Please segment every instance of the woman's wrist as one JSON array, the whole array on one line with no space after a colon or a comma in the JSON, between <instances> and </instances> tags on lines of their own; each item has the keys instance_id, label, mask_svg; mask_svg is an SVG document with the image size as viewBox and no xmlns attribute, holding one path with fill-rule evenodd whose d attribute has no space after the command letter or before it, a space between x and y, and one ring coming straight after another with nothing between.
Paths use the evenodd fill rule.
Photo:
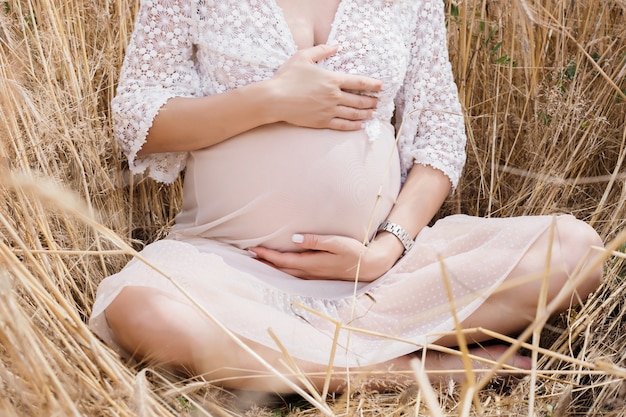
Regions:
<instances>
[{"instance_id":1,"label":"woman's wrist","mask_svg":"<svg viewBox=\"0 0 626 417\"><path fill-rule=\"evenodd\" d=\"M254 91L253 92L259 99L259 114L264 124L268 124L282 122L284 118L283 109L286 99L281 93L281 87L273 77L272 78L253 84Z\"/></svg>"},{"instance_id":2,"label":"woman's wrist","mask_svg":"<svg viewBox=\"0 0 626 417\"><path fill-rule=\"evenodd\" d=\"M272 79L268 79L250 85L243 88L248 88L245 94L251 97L254 97L255 103L255 110L254 114L258 119L257 121L259 126L274 123L281 121L277 111L276 111L281 103L276 93L276 89Z\"/></svg>"},{"instance_id":3,"label":"woman's wrist","mask_svg":"<svg viewBox=\"0 0 626 417\"><path fill-rule=\"evenodd\" d=\"M377 269L381 269L384 273L391 269L396 262L401 258L405 250L403 244L395 236L390 233L378 233L374 239L370 244L369 247L375 254L375 259L374 261L377 266Z\"/></svg>"},{"instance_id":4,"label":"woman's wrist","mask_svg":"<svg viewBox=\"0 0 626 417\"><path fill-rule=\"evenodd\" d=\"M403 255L410 251L414 244L414 240L404 228L400 225L396 223L387 220L380 225L378 229L378 233L382 233L386 232L391 234L395 236L402 244L404 248Z\"/></svg>"}]
</instances>

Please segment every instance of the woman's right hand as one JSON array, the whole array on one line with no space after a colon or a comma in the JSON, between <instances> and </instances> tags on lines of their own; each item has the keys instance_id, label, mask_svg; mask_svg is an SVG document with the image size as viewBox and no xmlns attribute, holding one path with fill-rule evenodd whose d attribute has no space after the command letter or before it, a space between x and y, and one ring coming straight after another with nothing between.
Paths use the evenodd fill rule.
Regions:
<instances>
[{"instance_id":1,"label":"woman's right hand","mask_svg":"<svg viewBox=\"0 0 626 417\"><path fill-rule=\"evenodd\" d=\"M328 128L338 130L356 130L361 129L364 121L371 118L378 101L376 97L369 96L381 90L382 82L370 77L332 72L314 64L336 53L337 46L319 45L299 51L281 66L272 79L266 82L271 83L272 105L271 110L274 114L273 119L304 127L319 128Z\"/></svg>"}]
</instances>

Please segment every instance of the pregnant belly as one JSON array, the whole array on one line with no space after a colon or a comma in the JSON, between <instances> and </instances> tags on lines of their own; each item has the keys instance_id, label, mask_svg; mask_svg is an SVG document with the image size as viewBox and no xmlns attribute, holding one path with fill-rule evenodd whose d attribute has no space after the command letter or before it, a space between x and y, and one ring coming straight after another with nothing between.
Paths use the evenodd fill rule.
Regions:
<instances>
[{"instance_id":1,"label":"pregnant belly","mask_svg":"<svg viewBox=\"0 0 626 417\"><path fill-rule=\"evenodd\" d=\"M385 219L397 196L400 185L400 169L391 125L383 125L379 138L371 142L364 131L343 132L302 128L285 124L273 124L254 129L214 146L190 154L186 169L182 211L178 217L173 231L180 235L211 238L243 248L261 245L281 250L295 250L290 238L293 233L310 233L343 235L362 240L372 236L377 226Z\"/></svg>"}]
</instances>

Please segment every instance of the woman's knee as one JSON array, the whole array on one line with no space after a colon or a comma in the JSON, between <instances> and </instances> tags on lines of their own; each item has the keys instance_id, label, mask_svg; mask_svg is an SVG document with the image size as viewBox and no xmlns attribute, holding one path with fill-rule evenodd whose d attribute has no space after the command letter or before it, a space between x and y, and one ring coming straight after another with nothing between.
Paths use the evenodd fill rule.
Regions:
<instances>
[{"instance_id":1,"label":"woman's knee","mask_svg":"<svg viewBox=\"0 0 626 417\"><path fill-rule=\"evenodd\" d=\"M559 256L565 267L568 275L568 279L572 279L576 281L577 285L577 291L583 298L596 289L600 285L602 277L602 263L597 261L602 255L603 241L595 230L587 223L569 216L558 218L556 240L555 242L558 247Z\"/></svg>"},{"instance_id":2,"label":"woman's knee","mask_svg":"<svg viewBox=\"0 0 626 417\"><path fill-rule=\"evenodd\" d=\"M129 352L141 352L145 350L152 350L150 340L158 338L160 334L167 333L172 334L171 324L172 318L171 305L174 301L157 290L145 287L125 287L106 309L105 314L109 325L119 344Z\"/></svg>"},{"instance_id":3,"label":"woman's knee","mask_svg":"<svg viewBox=\"0 0 626 417\"><path fill-rule=\"evenodd\" d=\"M105 314L109 325L119 338L118 332L127 333L122 330L130 330L144 327L145 322L148 315L145 303L144 289L140 287L124 287L111 303L105 310Z\"/></svg>"}]
</instances>

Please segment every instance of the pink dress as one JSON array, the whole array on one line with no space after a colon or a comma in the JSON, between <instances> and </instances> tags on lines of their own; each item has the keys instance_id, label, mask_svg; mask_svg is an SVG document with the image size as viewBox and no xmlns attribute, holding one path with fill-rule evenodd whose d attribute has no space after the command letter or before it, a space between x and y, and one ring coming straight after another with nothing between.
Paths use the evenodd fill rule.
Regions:
<instances>
[{"instance_id":1,"label":"pink dress","mask_svg":"<svg viewBox=\"0 0 626 417\"><path fill-rule=\"evenodd\" d=\"M392 207L408 170L417 162L443 171L456 187L465 159L464 121L447 54L443 4L440 0L341 0L327 43L340 45L337 54L317 64L331 70L372 76L384 82L375 116L358 132L308 129L285 124L263 125L212 147L193 152L136 156L157 113L166 100L178 96L194 97L219 93L268 78L298 50L276 0L143 0L126 57L117 95L112 104L115 130L134 172L148 171L154 179L169 183L186 167L182 210L169 237L149 245L141 253L143 260L134 259L122 271L101 281L89 325L108 343L117 347L103 312L124 286L147 286L163 290L184 303L189 295L236 335L276 349L270 328L292 357L327 365L334 345L338 348L334 361L335 366L360 366L382 362L417 350L453 327L451 307L461 319L470 315L505 278L536 239L551 225L552 217L488 219L454 215L420 231L414 247L386 274L373 283L300 280L255 260L245 248L260 245L282 250L296 250L290 239L293 232L344 235L363 241L372 238ZM444 287L444 275L451 282L455 302L451 305ZM400 125L390 124L394 110ZM184 295L170 280L185 290Z\"/></svg>"}]
</instances>

